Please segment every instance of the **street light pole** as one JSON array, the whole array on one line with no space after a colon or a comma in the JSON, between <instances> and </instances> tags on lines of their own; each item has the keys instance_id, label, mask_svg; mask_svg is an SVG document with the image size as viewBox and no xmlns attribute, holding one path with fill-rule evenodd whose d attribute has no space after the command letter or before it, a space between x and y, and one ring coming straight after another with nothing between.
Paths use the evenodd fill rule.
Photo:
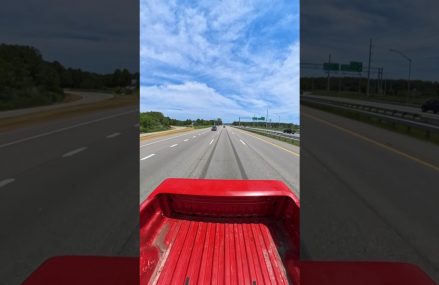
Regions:
<instances>
[{"instance_id":1,"label":"street light pole","mask_svg":"<svg viewBox=\"0 0 439 285\"><path fill-rule=\"evenodd\" d=\"M328 90L326 90L329 95L330 87L330 72L331 58L331 54L329 54L328 65L327 83L327 87L326 89Z\"/></svg>"},{"instance_id":2,"label":"street light pole","mask_svg":"<svg viewBox=\"0 0 439 285\"><path fill-rule=\"evenodd\" d=\"M408 96L411 96L410 82L411 78L411 65L412 61L411 59L407 59L409 60L409 68L408 83Z\"/></svg>"},{"instance_id":3,"label":"street light pole","mask_svg":"<svg viewBox=\"0 0 439 285\"><path fill-rule=\"evenodd\" d=\"M410 87L411 73L411 69L412 59L410 58L406 55L400 51L399 50L391 49L388 51L396 53L400 55L404 58L409 62L408 80L407 84L408 88L407 92L406 101L408 104L408 100L411 92Z\"/></svg>"}]
</instances>

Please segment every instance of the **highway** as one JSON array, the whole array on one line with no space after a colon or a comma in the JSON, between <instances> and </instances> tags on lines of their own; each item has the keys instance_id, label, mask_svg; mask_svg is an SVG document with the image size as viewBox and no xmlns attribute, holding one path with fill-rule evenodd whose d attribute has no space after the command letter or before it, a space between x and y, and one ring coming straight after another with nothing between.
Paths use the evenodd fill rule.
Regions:
<instances>
[{"instance_id":1,"label":"highway","mask_svg":"<svg viewBox=\"0 0 439 285\"><path fill-rule=\"evenodd\" d=\"M228 126L225 128L219 127L217 131L206 129L195 130L150 140L141 141L140 148L140 201L144 200L150 192L165 179L171 177L194 178L241 179L275 179L284 181L298 196L300 192L299 183L299 148L295 146L263 136Z\"/></svg>"},{"instance_id":2,"label":"highway","mask_svg":"<svg viewBox=\"0 0 439 285\"><path fill-rule=\"evenodd\" d=\"M301 140L301 240L303 257L312 259L339 260L390 260L407 262L417 264L439 283L439 149L436 145L343 117L301 105L302 135Z\"/></svg>"},{"instance_id":3,"label":"highway","mask_svg":"<svg viewBox=\"0 0 439 285\"><path fill-rule=\"evenodd\" d=\"M19 284L47 258L62 255L123 255L134 256L138 255L138 175L139 171L138 154L138 106L132 106L96 112L34 125L1 133L0 142L0 284Z\"/></svg>"}]
</instances>

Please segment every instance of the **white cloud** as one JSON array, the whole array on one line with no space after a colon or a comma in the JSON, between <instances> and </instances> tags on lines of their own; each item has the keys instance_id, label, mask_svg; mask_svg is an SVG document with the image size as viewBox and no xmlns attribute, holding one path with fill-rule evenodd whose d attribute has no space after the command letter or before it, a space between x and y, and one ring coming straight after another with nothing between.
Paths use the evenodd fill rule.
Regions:
<instances>
[{"instance_id":1,"label":"white cloud","mask_svg":"<svg viewBox=\"0 0 439 285\"><path fill-rule=\"evenodd\" d=\"M260 31L265 34L276 33L276 27L284 27L293 22L299 32L298 11L283 11L281 15L269 15L273 6L282 11L281 2L262 1L228 0L216 2L202 1L196 5L165 1L149 1L141 0L141 80L144 85L141 89L142 98L141 111L156 110L170 113L166 115L183 115L177 109L191 110L192 115L210 114L210 110L215 110L221 118L227 116L231 119L240 116L264 113L267 108L288 113L285 118L298 118L299 108L299 51L298 38L287 43L284 39L288 34L269 39L261 37ZM268 46L266 42L275 43Z\"/></svg>"},{"instance_id":2,"label":"white cloud","mask_svg":"<svg viewBox=\"0 0 439 285\"><path fill-rule=\"evenodd\" d=\"M203 83L190 81L183 84L167 84L141 87L141 105L145 111L159 110L176 112L178 115L178 119L197 118L216 118L225 113L231 116L241 111L241 108L235 101L220 94L214 89Z\"/></svg>"}]
</instances>

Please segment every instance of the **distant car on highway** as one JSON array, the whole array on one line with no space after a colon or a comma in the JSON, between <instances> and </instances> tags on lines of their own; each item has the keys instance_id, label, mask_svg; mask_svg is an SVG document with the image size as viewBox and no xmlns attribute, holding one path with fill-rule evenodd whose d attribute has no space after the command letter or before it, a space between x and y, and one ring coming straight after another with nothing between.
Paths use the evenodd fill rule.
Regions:
<instances>
[{"instance_id":1,"label":"distant car on highway","mask_svg":"<svg viewBox=\"0 0 439 285\"><path fill-rule=\"evenodd\" d=\"M291 129L286 129L283 131L283 133L292 134L296 132Z\"/></svg>"},{"instance_id":2,"label":"distant car on highway","mask_svg":"<svg viewBox=\"0 0 439 285\"><path fill-rule=\"evenodd\" d=\"M432 111L435 113L439 112L439 100L433 99L431 99L422 104L422 107L421 105L422 112L427 112L431 110Z\"/></svg>"},{"instance_id":3,"label":"distant car on highway","mask_svg":"<svg viewBox=\"0 0 439 285\"><path fill-rule=\"evenodd\" d=\"M211 131L217 131L217 127L216 126L212 126Z\"/></svg>"}]
</instances>

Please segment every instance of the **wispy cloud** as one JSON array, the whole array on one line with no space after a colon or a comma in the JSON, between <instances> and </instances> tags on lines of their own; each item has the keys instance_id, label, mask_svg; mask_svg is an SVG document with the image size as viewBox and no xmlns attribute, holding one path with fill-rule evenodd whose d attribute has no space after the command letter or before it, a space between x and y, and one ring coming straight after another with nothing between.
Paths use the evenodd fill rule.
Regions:
<instances>
[{"instance_id":1,"label":"wispy cloud","mask_svg":"<svg viewBox=\"0 0 439 285\"><path fill-rule=\"evenodd\" d=\"M299 114L299 42L298 1L245 1L231 0L214 2L210 1L171 1L141 0L141 111L157 110L180 119L203 117L220 117L227 121L237 120L238 116L246 116L265 113L268 107L272 113L282 114L282 120L298 122ZM175 109L185 109L181 112Z\"/></svg>"}]
</instances>

